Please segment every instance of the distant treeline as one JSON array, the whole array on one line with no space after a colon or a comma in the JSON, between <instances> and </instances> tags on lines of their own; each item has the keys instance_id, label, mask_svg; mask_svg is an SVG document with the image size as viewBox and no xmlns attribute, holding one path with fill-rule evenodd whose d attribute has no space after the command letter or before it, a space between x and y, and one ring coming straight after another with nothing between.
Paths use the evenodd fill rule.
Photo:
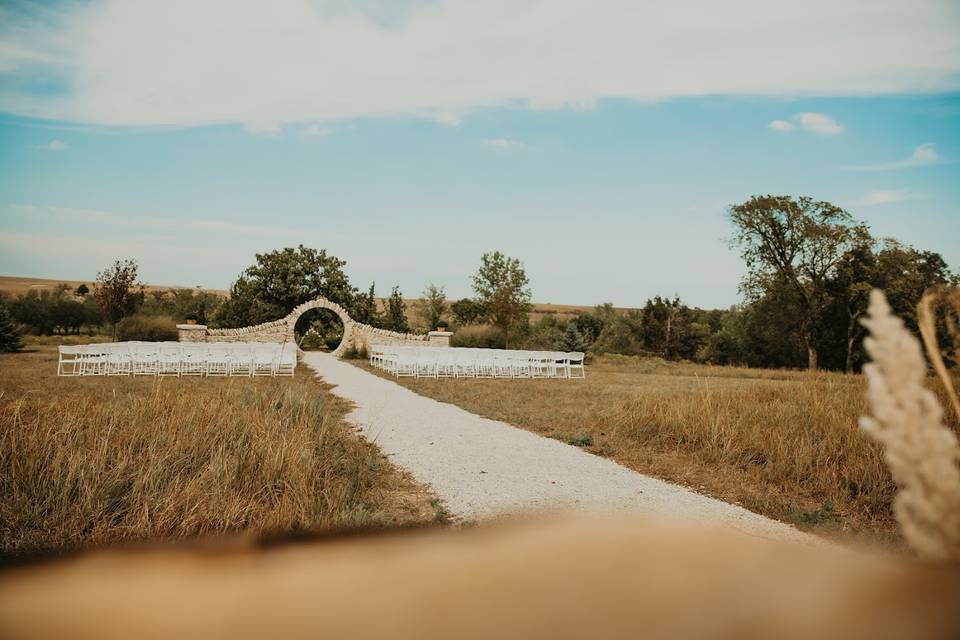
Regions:
<instances>
[{"instance_id":1,"label":"distant treeline","mask_svg":"<svg viewBox=\"0 0 960 640\"><path fill-rule=\"evenodd\" d=\"M895 313L916 332L916 307L925 290L959 282L939 253L919 250L892 239L877 239L847 212L829 203L785 196L756 196L727 210L735 233L729 243L740 251L748 270L741 286L743 303L724 310L704 310L687 305L678 297L654 296L640 309L617 310L610 302L587 312L537 311L538 319L531 322L531 289L521 261L496 251L484 254L472 282L475 296L448 303L444 287L429 283L414 305L411 324L402 293L396 285L381 306L372 283L364 292L353 286L344 270L345 262L323 250L301 246L259 254L232 284L229 297L194 289L146 290L137 280L137 266L134 260L118 261L99 275L91 290L85 285L34 291L6 300L1 311L37 334L93 332L107 324L116 333L123 321L130 325L124 335L169 335L175 322L191 320L216 327L241 327L282 318L298 305L320 295L345 307L355 321L399 332L425 332L442 326L454 330L454 346L501 347L657 356L667 359L760 367L859 370L864 362L862 317L872 288L883 289ZM343 329L332 315L319 310L302 315L295 330L301 336L311 333L332 345L338 343ZM149 316L155 319L131 321L130 316Z\"/></svg>"}]
</instances>

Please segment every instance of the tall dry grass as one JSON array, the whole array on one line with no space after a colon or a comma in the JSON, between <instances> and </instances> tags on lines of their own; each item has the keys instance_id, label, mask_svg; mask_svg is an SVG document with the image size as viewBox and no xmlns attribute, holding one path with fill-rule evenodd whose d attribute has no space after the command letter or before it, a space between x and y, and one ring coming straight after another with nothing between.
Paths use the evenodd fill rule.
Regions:
<instances>
[{"instance_id":1,"label":"tall dry grass","mask_svg":"<svg viewBox=\"0 0 960 640\"><path fill-rule=\"evenodd\" d=\"M389 463L374 446L362 439L341 420L346 408L307 371L301 370L295 379L55 378L55 350L46 350L0 356L0 551L7 554L76 549L125 541L169 539L240 532L261 533L336 527L374 526L431 520L436 514L429 495Z\"/></svg>"},{"instance_id":2,"label":"tall dry grass","mask_svg":"<svg viewBox=\"0 0 960 640\"><path fill-rule=\"evenodd\" d=\"M883 459L882 448L858 429L858 419L865 409L863 377L833 373L745 369L667 362L657 359L618 356L597 358L590 364L584 381L530 380L459 380L401 379L400 383L423 395L459 405L471 411L577 445L636 470L677 483L818 533L888 541L900 539L891 508L896 487Z\"/></svg>"},{"instance_id":3,"label":"tall dry grass","mask_svg":"<svg viewBox=\"0 0 960 640\"><path fill-rule=\"evenodd\" d=\"M918 341L893 314L882 292L875 290L871 295L869 314L864 323L871 333L864 343L872 361L864 368L868 383L867 397L870 405L870 415L861 418L861 426L871 437L884 446L886 461L898 486L893 505L895 514L908 544L921 555L936 560L960 560L960 447L956 433L943 425L944 411L934 394L926 387L927 367ZM943 364L936 338L930 299L926 296L920 306L921 327L928 354L944 385L946 394L953 403L957 398L949 373ZM956 309L960 313L960 297Z\"/></svg>"}]
</instances>

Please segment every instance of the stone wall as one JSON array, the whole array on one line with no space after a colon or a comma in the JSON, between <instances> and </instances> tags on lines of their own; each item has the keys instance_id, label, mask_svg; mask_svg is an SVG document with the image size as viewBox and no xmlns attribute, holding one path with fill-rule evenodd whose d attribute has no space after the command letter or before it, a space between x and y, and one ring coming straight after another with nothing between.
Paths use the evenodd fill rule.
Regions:
<instances>
[{"instance_id":1,"label":"stone wall","mask_svg":"<svg viewBox=\"0 0 960 640\"><path fill-rule=\"evenodd\" d=\"M428 345L429 336L395 332L377 328L353 321L345 309L339 305L321 297L300 305L284 318L269 322L247 327L232 329L210 329L205 325L177 325L179 340L183 342L282 342L295 339L295 324L302 314L312 309L322 308L330 310L337 314L343 325L343 339L332 355L340 356L349 348L359 349L363 348L368 349L372 345Z\"/></svg>"}]
</instances>

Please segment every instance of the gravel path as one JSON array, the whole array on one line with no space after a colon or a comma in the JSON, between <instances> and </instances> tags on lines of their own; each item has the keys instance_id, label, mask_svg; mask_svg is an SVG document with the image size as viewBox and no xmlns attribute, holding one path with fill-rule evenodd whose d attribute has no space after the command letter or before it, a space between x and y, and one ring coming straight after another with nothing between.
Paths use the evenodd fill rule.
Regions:
<instances>
[{"instance_id":1,"label":"gravel path","mask_svg":"<svg viewBox=\"0 0 960 640\"><path fill-rule=\"evenodd\" d=\"M470 521L503 514L570 506L599 510L630 510L642 513L726 523L750 534L812 542L818 540L789 526L738 507L644 475L577 448L413 393L408 389L323 353L305 353L302 360L336 388L332 392L355 403L356 407L347 418L397 464L407 469L421 483L431 485L453 515ZM451 380L450 385L471 382Z\"/></svg>"}]
</instances>

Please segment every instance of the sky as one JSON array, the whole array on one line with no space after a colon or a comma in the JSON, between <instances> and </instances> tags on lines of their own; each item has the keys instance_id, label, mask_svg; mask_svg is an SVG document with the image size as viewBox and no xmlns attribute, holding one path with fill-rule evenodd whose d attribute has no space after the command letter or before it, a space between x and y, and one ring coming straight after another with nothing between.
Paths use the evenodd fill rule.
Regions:
<instances>
[{"instance_id":1,"label":"sky","mask_svg":"<svg viewBox=\"0 0 960 640\"><path fill-rule=\"evenodd\" d=\"M86 280L117 258L134 257L147 283L224 288L261 252L303 243L343 258L354 286L418 295L428 281L445 286L451 298L467 296L482 253L498 249L524 262L537 303L640 305L651 295L677 295L699 307L724 307L738 302L743 263L727 241L732 232L725 209L756 194L806 195L843 206L875 233L941 253L955 271L960 267L960 2L932 1L685 2L396 0L163 3L128 0L44 3L15 1L0 3L0 274Z\"/></svg>"}]
</instances>

